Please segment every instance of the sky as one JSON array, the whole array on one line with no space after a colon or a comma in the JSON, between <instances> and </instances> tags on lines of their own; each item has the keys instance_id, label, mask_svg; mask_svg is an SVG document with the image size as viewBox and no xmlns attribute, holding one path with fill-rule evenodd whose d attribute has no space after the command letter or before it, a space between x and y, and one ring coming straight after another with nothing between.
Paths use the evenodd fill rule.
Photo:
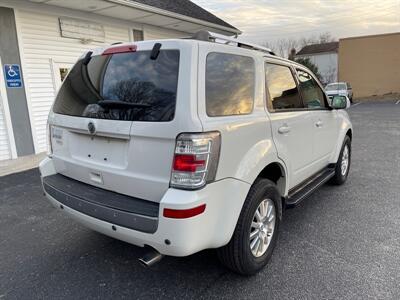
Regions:
<instances>
[{"instance_id":1,"label":"sky","mask_svg":"<svg viewBox=\"0 0 400 300\"><path fill-rule=\"evenodd\" d=\"M282 38L298 38L314 36L328 32L337 39L346 37L394 32L400 32L400 0L322 0L195 0L191 0L195 3L206 9L239 29L243 32L241 38L249 42L262 43L266 42L273 43Z\"/></svg>"}]
</instances>

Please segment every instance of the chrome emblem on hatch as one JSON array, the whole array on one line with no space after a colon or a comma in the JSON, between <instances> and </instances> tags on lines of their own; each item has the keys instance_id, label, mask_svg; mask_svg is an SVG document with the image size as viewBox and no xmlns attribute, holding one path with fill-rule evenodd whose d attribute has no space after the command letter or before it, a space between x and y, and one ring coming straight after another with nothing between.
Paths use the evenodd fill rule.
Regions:
<instances>
[{"instance_id":1,"label":"chrome emblem on hatch","mask_svg":"<svg viewBox=\"0 0 400 300\"><path fill-rule=\"evenodd\" d=\"M93 122L89 122L88 125L88 129L89 133L93 135L94 133L95 135L96 129L96 128Z\"/></svg>"}]
</instances>

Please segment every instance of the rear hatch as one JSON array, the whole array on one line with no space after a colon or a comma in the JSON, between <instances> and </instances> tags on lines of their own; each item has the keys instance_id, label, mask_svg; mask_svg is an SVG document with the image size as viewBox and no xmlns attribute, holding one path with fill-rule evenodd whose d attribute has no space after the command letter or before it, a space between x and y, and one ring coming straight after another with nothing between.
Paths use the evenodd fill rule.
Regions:
<instances>
[{"instance_id":1,"label":"rear hatch","mask_svg":"<svg viewBox=\"0 0 400 300\"><path fill-rule=\"evenodd\" d=\"M85 54L71 70L59 91L49 118L50 140L52 147L52 156L58 173L89 184L120 193L151 201L159 202L169 186L176 135L182 132L203 131L197 116L195 95L196 87L190 83L197 83L196 72L197 65L192 63L197 53L197 44L189 41L167 40L161 42L161 49L152 52L155 42L148 41L135 44L123 44Z\"/></svg>"}]
</instances>

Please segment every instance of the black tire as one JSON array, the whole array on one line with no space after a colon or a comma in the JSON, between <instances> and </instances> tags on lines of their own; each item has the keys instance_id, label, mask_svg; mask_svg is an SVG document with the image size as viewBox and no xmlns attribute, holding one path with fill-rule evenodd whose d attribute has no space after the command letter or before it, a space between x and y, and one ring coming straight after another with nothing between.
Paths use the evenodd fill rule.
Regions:
<instances>
[{"instance_id":1,"label":"black tire","mask_svg":"<svg viewBox=\"0 0 400 300\"><path fill-rule=\"evenodd\" d=\"M344 139L343 143L335 169L335 176L330 179L329 183L337 185L340 185L344 183L347 179L349 172L351 164L351 141L350 137L346 135L345 139ZM348 165L345 174L342 173L342 168L341 170L343 158L343 153L346 146L348 147L348 153L349 151L348 158Z\"/></svg>"},{"instance_id":2,"label":"black tire","mask_svg":"<svg viewBox=\"0 0 400 300\"><path fill-rule=\"evenodd\" d=\"M240 215L233 235L229 243L225 246L216 250L221 263L231 270L242 275L251 275L256 273L266 265L271 257L277 241L279 227L282 216L282 204L280 194L275 184L271 181L267 179L258 179L251 188L247 196ZM276 213L275 224L272 237L265 253L259 257L255 257L252 253L250 247L250 227L254 217L255 212L261 202L267 198L272 200L274 204Z\"/></svg>"}]
</instances>

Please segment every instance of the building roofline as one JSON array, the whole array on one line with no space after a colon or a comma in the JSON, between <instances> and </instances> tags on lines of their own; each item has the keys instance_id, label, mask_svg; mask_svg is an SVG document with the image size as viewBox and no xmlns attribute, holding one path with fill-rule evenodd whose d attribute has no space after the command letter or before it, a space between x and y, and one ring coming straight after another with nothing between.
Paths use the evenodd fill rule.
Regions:
<instances>
[{"instance_id":1,"label":"building roofline","mask_svg":"<svg viewBox=\"0 0 400 300\"><path fill-rule=\"evenodd\" d=\"M148 5L128 0L105 0L105 1L116 4L130 7L135 8L154 13L181 20L206 26L215 28L223 31L227 31L232 33L232 35L238 35L243 32L234 27L230 27L221 25L211 22L187 16L182 14L176 13L163 9Z\"/></svg>"},{"instance_id":2,"label":"building roofline","mask_svg":"<svg viewBox=\"0 0 400 300\"><path fill-rule=\"evenodd\" d=\"M302 55L310 55L326 53L337 53L339 46L339 42L337 41L333 41L331 42L321 43L306 45L295 54L299 56Z\"/></svg>"},{"instance_id":3,"label":"building roofline","mask_svg":"<svg viewBox=\"0 0 400 300\"><path fill-rule=\"evenodd\" d=\"M299 57L305 56L318 55L330 54L332 53L336 54L339 52L337 51L325 51L323 52L308 53L304 54L297 54L294 56Z\"/></svg>"},{"instance_id":4,"label":"building roofline","mask_svg":"<svg viewBox=\"0 0 400 300\"><path fill-rule=\"evenodd\" d=\"M391 33L377 34L372 35L356 36L352 37L340 38L339 41L346 40L355 39L370 38L384 36L396 35L400 35L400 32L395 32Z\"/></svg>"}]
</instances>

